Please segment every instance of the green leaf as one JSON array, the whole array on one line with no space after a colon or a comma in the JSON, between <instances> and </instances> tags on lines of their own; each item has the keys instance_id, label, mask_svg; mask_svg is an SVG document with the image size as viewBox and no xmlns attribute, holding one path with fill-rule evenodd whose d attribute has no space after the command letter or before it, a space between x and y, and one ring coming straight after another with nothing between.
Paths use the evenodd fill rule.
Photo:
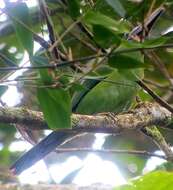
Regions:
<instances>
[{"instance_id":1,"label":"green leaf","mask_svg":"<svg viewBox=\"0 0 173 190\"><path fill-rule=\"evenodd\" d=\"M49 63L48 59L46 57L42 56L34 56L30 57L31 61L34 66L41 66L48 65ZM48 73L48 69L40 69L39 72L41 77L42 83L47 85L52 83L52 78L49 72Z\"/></svg>"},{"instance_id":2,"label":"green leaf","mask_svg":"<svg viewBox=\"0 0 173 190\"><path fill-rule=\"evenodd\" d=\"M80 16L80 5L78 0L69 0L67 1L68 5L68 9L69 13L72 18L76 18Z\"/></svg>"},{"instance_id":3,"label":"green leaf","mask_svg":"<svg viewBox=\"0 0 173 190\"><path fill-rule=\"evenodd\" d=\"M147 39L143 42L142 43L140 42L133 41L123 40L121 41L122 49L125 48L135 48L133 49L138 48L140 49L145 48L153 48L158 47L167 43L167 41L171 39L170 37L162 36L157 38L151 39Z\"/></svg>"},{"instance_id":4,"label":"green leaf","mask_svg":"<svg viewBox=\"0 0 173 190\"><path fill-rule=\"evenodd\" d=\"M134 82L136 79L136 75L140 75L141 71L143 73L140 69L136 69L132 70L128 69L121 71L115 70L110 74L108 76L104 81L102 81L89 91L83 98L76 110L77 113L90 114L92 114L102 112L119 112L124 111L128 109L132 103L136 95L138 88L135 82Z\"/></svg>"},{"instance_id":5,"label":"green leaf","mask_svg":"<svg viewBox=\"0 0 173 190\"><path fill-rule=\"evenodd\" d=\"M124 8L120 2L119 0L105 0L114 10L114 11L122 17L124 17L126 13L125 9Z\"/></svg>"},{"instance_id":6,"label":"green leaf","mask_svg":"<svg viewBox=\"0 0 173 190\"><path fill-rule=\"evenodd\" d=\"M143 48L148 48L157 47L163 45L167 42L169 38L165 37L160 37L158 38L146 40L141 44Z\"/></svg>"},{"instance_id":7,"label":"green leaf","mask_svg":"<svg viewBox=\"0 0 173 190\"><path fill-rule=\"evenodd\" d=\"M111 18L105 15L98 12L89 11L84 17L84 21L89 24L96 25L100 25L110 30L121 34L129 31L128 28L128 26L126 22L124 21L118 21L114 20Z\"/></svg>"},{"instance_id":8,"label":"green leaf","mask_svg":"<svg viewBox=\"0 0 173 190\"><path fill-rule=\"evenodd\" d=\"M17 36L22 45L23 45L24 49L26 49L29 54L32 55L33 53L33 37L32 33L29 29L31 25L30 15L29 13L29 9L26 4L27 3L19 2L21 3L16 3L8 8L9 13L12 17L13 24L16 31Z\"/></svg>"},{"instance_id":9,"label":"green leaf","mask_svg":"<svg viewBox=\"0 0 173 190\"><path fill-rule=\"evenodd\" d=\"M131 181L130 185L126 185L115 188L113 189L116 190L151 190L155 189L160 190L172 190L173 179L173 175L172 172L164 172L161 171L157 172L152 172L141 177L137 180Z\"/></svg>"},{"instance_id":10,"label":"green leaf","mask_svg":"<svg viewBox=\"0 0 173 190\"><path fill-rule=\"evenodd\" d=\"M68 92L61 88L57 89L39 88L37 92L37 96L46 121L51 129L70 128L71 126L71 121L70 117L71 111L71 105L70 96Z\"/></svg>"},{"instance_id":11,"label":"green leaf","mask_svg":"<svg viewBox=\"0 0 173 190\"><path fill-rule=\"evenodd\" d=\"M137 68L141 68L145 67L145 65L137 59L134 58L136 57L132 57L127 55L116 54L118 55L111 56L108 61L108 64L112 67L119 69L124 69Z\"/></svg>"},{"instance_id":12,"label":"green leaf","mask_svg":"<svg viewBox=\"0 0 173 190\"><path fill-rule=\"evenodd\" d=\"M115 33L100 25L93 25L93 31L95 40L104 48L110 48L111 45L119 45L121 41L120 37Z\"/></svg>"},{"instance_id":13,"label":"green leaf","mask_svg":"<svg viewBox=\"0 0 173 190\"><path fill-rule=\"evenodd\" d=\"M68 91L67 91L62 88L55 89L51 88L38 88L37 92L37 96L46 121L47 121L48 125L51 129L66 128L70 128L71 124L70 113L71 115L71 99ZM52 77L50 73L47 69L40 69L39 73L40 71L41 82L43 85L52 84ZM36 66L41 66L48 65L49 63L48 59L46 57L42 56L33 56L32 59L32 63Z\"/></svg>"},{"instance_id":14,"label":"green leaf","mask_svg":"<svg viewBox=\"0 0 173 190\"><path fill-rule=\"evenodd\" d=\"M142 48L142 43L134 41L124 40L124 38L121 42L121 46L117 49L119 50L128 49L126 48L133 49L138 48Z\"/></svg>"}]
</instances>

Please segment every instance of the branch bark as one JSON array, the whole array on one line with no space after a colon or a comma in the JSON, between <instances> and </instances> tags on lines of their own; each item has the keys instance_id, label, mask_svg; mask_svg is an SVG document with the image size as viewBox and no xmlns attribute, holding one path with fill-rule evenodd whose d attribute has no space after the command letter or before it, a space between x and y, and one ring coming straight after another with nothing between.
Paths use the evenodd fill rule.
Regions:
<instances>
[{"instance_id":1,"label":"branch bark","mask_svg":"<svg viewBox=\"0 0 173 190\"><path fill-rule=\"evenodd\" d=\"M76 131L80 131L103 132L116 132L114 133L120 132L125 129L132 129L134 130L141 129L148 126L154 125L161 126L169 124L173 117L172 113L163 107L156 103L152 103L144 102L146 103L141 103L136 107L130 111L118 114L112 113L102 113L95 115L90 115L72 114L71 118L72 124L72 130ZM44 119L42 112L35 111L31 110L21 107L10 108L6 107L0 107L0 122L8 124L19 124L31 130L40 130L49 129ZM57 129L61 131L63 129ZM70 128L66 130L71 130Z\"/></svg>"},{"instance_id":2,"label":"branch bark","mask_svg":"<svg viewBox=\"0 0 173 190\"><path fill-rule=\"evenodd\" d=\"M159 149L163 151L166 156L166 159L169 161L173 161L173 153L171 149L171 146L168 144L163 136L157 128L156 126L149 126L151 127L147 127L142 130L143 131L145 135L149 136L152 140L158 147Z\"/></svg>"}]
</instances>

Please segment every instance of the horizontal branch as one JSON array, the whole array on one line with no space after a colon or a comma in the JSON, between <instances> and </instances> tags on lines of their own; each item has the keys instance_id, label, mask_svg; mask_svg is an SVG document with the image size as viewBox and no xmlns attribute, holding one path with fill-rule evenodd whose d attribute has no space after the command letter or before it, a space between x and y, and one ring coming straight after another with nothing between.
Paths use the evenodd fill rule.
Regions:
<instances>
[{"instance_id":1,"label":"horizontal branch","mask_svg":"<svg viewBox=\"0 0 173 190\"><path fill-rule=\"evenodd\" d=\"M75 152L87 152L102 153L117 154L121 154L138 155L148 157L157 157L162 159L167 160L166 156L153 153L145 151L144 149L144 151L138 150L125 150L109 149L101 149L85 148L57 148L56 151L58 153Z\"/></svg>"},{"instance_id":2,"label":"horizontal branch","mask_svg":"<svg viewBox=\"0 0 173 190\"><path fill-rule=\"evenodd\" d=\"M13 173L17 175L37 162L59 146L65 143L73 138L81 132L102 132L106 133L110 132L113 133L117 133L126 129L137 130L144 129L153 125L164 125L169 124L173 114L166 109L158 104L154 103L141 103L135 108L127 112L121 113L117 115L114 113L102 113L95 115L88 115L72 114L71 119L72 129L66 129L65 132L61 129L57 132L53 132L46 137L31 149L27 152L12 165L10 169ZM44 129L48 128L44 120L41 112L35 112L30 110L17 108L10 108L10 114L4 107L4 111L0 110L0 118L0 122L7 121L11 120L11 123L18 122L17 124L21 124L26 127L30 129ZM172 161L173 157L172 151L167 151L170 149L165 141L158 141L163 136L155 130L152 134L150 132L149 136L152 136L152 138L162 149L165 154L165 159ZM16 114L14 109L17 110ZM14 111L13 115L11 113Z\"/></svg>"},{"instance_id":3,"label":"horizontal branch","mask_svg":"<svg viewBox=\"0 0 173 190\"><path fill-rule=\"evenodd\" d=\"M73 59L75 60L67 61L62 61L57 63L51 64L47 64L40 66L27 66L19 67L15 66L7 67L0 67L0 72L11 71L27 69L31 70L46 69L55 69L63 67L67 67L80 62L84 62L100 58L105 57L111 57L115 55L120 54L126 53L135 52L143 50L150 50L166 48L172 48L173 46L173 44L164 44L164 45L149 47L148 47L130 48L117 50L114 52L110 53L106 53L96 54L84 57ZM35 38L41 45L45 47L49 46L43 43L46 43L41 37L37 36L35 36Z\"/></svg>"},{"instance_id":4,"label":"horizontal branch","mask_svg":"<svg viewBox=\"0 0 173 190\"><path fill-rule=\"evenodd\" d=\"M72 114L71 118L72 124L72 129L78 131L105 132L119 132L125 129L141 129L148 126L154 125L158 125L160 126L169 124L172 118L172 114L168 110L156 103L150 103L146 102L140 104L135 108L127 112L121 113L116 115L115 113L102 113L95 115L90 115ZM0 123L13 124L18 124L23 126L31 130L40 130L49 129L44 119L42 112L35 111L20 107L15 108L0 107ZM63 129L58 129L61 130Z\"/></svg>"}]
</instances>

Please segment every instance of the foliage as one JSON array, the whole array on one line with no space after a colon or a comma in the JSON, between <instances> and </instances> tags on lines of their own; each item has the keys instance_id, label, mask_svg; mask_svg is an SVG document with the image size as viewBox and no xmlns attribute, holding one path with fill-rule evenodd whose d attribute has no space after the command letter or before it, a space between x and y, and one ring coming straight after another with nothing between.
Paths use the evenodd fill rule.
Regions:
<instances>
[{"instance_id":1,"label":"foliage","mask_svg":"<svg viewBox=\"0 0 173 190\"><path fill-rule=\"evenodd\" d=\"M115 190L146 190L144 189L150 190L154 189L161 190L166 189L171 190L172 188L172 181L173 183L172 173L166 172L152 172L150 173L145 175L136 180L132 181L131 181L130 185L125 185L121 187L115 188Z\"/></svg>"},{"instance_id":2,"label":"foliage","mask_svg":"<svg viewBox=\"0 0 173 190\"><path fill-rule=\"evenodd\" d=\"M25 106L42 111L45 119L50 129L54 130L71 128L71 121L70 119L72 112L87 114L96 114L102 112L113 112L118 113L123 111L127 111L132 107L136 105L136 97L142 101L152 101L148 94L140 88L136 82L143 79L146 83L162 97L167 99L168 102L172 102L172 70L172 60L173 56L172 51L172 32L167 33L172 24L172 11L173 5L172 1L166 0L159 0L153 1L146 0L140 1L114 0L76 0L54 1L48 0L41 3L35 8L29 8L25 2L18 2L14 3L6 1L6 8L2 10L9 18L2 24L7 23L7 26L0 30L0 45L6 44L1 48L0 57L0 76L2 85L0 91L1 98L6 91L9 84L5 83L12 71L18 70L15 66L20 67L23 56L27 53L31 66L17 78L18 80L16 84L17 88L27 95ZM164 185L168 190L171 182L172 173L155 172L143 177L139 180L133 181L131 186L120 187L119 189L150 189L159 184L159 189ZM157 23L153 23L150 16L153 11L156 14L159 9L163 13L160 18L154 19ZM10 154L8 150L9 143L0 153L4 154L5 161L9 160ZM143 166L146 161L134 156L134 160ZM127 146L135 149L139 145L129 141ZM40 45L39 51L34 51L34 47L36 40ZM16 51L10 53L9 47L15 47ZM138 23L141 23L137 29L133 30ZM45 41L47 36L50 41ZM120 144L125 142L120 140ZM7 68L6 73L3 69ZM155 147L150 149L154 151Z\"/></svg>"}]
</instances>

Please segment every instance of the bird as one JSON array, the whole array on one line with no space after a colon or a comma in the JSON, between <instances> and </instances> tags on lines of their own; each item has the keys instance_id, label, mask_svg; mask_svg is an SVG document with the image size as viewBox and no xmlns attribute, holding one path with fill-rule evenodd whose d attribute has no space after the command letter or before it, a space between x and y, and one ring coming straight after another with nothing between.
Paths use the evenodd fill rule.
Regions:
<instances>
[{"instance_id":1,"label":"bird","mask_svg":"<svg viewBox=\"0 0 173 190\"><path fill-rule=\"evenodd\" d=\"M99 112L113 111L117 113L128 109L131 105L132 99L135 98L138 87L135 83L136 77L142 77L143 74L141 70L137 69L131 69L130 72L119 70L114 69L111 73L106 76L102 77L98 80L99 79L89 80L84 83L87 87L86 90L74 95L73 100L73 107L72 111L79 113L88 114L95 114ZM54 150L57 146L62 144L66 140L81 132L69 133L71 132L54 131L42 140L36 145L31 149L19 158L10 168L10 169L14 174L18 175L26 169L30 167L38 161L45 157L49 153ZM160 7L152 13L148 20L145 23L145 28L148 33L151 29L153 25L159 17L164 11L164 7ZM142 25L139 25L130 32L127 38L128 40L132 40L136 37L142 39L143 29ZM125 84L120 86L114 84L113 82L120 82ZM124 93L124 89L126 89L126 93ZM105 92L106 90L107 94Z\"/></svg>"}]
</instances>

